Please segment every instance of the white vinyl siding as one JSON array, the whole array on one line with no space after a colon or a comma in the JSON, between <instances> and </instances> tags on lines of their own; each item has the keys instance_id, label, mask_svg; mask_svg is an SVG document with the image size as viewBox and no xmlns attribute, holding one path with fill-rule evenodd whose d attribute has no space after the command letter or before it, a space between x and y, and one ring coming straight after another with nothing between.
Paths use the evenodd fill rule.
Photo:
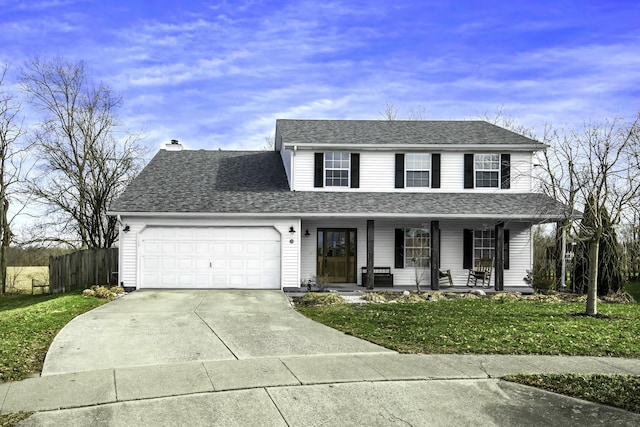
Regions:
<instances>
[{"instance_id":1,"label":"white vinyl siding","mask_svg":"<svg viewBox=\"0 0 640 427\"><path fill-rule=\"evenodd\" d=\"M294 186L293 190L298 191L327 191L323 188L314 188L314 152L307 150L300 150L295 153L295 163L293 169L293 184Z\"/></svg>"},{"instance_id":2,"label":"white vinyl siding","mask_svg":"<svg viewBox=\"0 0 640 427\"><path fill-rule=\"evenodd\" d=\"M415 187L400 189L395 189L395 151L360 151L359 188L333 187L314 188L314 152L309 150L298 150L293 157L293 176L292 185L296 191L343 191L384 192L458 192L489 191L530 192L532 187L531 170L532 153L511 152L510 190L504 190L497 188L464 189L464 152L441 152L441 169L440 174L441 188L437 189Z\"/></svg>"},{"instance_id":3,"label":"white vinyl siding","mask_svg":"<svg viewBox=\"0 0 640 427\"><path fill-rule=\"evenodd\" d=\"M451 192L470 191L464 189L464 153L460 152L443 152L441 155L441 186L440 190L444 192Z\"/></svg>"},{"instance_id":4,"label":"white vinyl siding","mask_svg":"<svg viewBox=\"0 0 640 427\"><path fill-rule=\"evenodd\" d=\"M518 192L531 192L533 188L532 170L533 154L531 153L515 152L517 153L511 153L511 160L510 165L511 169L510 173L511 191Z\"/></svg>"},{"instance_id":5,"label":"white vinyl siding","mask_svg":"<svg viewBox=\"0 0 640 427\"><path fill-rule=\"evenodd\" d=\"M396 191L395 186L395 155L391 152L377 152L362 152L360 156L360 191L379 192L383 192Z\"/></svg>"},{"instance_id":6,"label":"white vinyl siding","mask_svg":"<svg viewBox=\"0 0 640 427\"><path fill-rule=\"evenodd\" d=\"M129 287L137 287L137 261L138 257L137 244L137 236L144 224L139 222L123 219L123 226L129 226L129 231L125 233L121 231L119 245L119 282L122 286Z\"/></svg>"}]
</instances>

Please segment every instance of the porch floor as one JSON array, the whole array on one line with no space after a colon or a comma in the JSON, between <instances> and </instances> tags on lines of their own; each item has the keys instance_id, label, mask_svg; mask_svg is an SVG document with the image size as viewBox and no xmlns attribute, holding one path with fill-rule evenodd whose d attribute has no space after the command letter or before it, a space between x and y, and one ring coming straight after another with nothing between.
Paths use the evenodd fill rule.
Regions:
<instances>
[{"instance_id":1,"label":"porch floor","mask_svg":"<svg viewBox=\"0 0 640 427\"><path fill-rule=\"evenodd\" d=\"M415 286L406 286L380 287L374 287L373 290L369 290L362 286L355 283L332 283L326 286L326 291L342 294L354 294L370 292L381 292L386 291L393 292L414 291L416 290ZM421 291L426 293L433 292L450 292L467 293L474 289L478 289L488 293L496 293L495 287L486 288L479 286L475 288L464 286L440 286L440 290L434 291L428 286L421 286ZM518 292L522 294L534 294L534 288L527 286L505 286L503 292ZM305 288L284 287L283 291L290 296L296 296L303 295L309 291ZM311 291L317 291L316 287Z\"/></svg>"}]
</instances>

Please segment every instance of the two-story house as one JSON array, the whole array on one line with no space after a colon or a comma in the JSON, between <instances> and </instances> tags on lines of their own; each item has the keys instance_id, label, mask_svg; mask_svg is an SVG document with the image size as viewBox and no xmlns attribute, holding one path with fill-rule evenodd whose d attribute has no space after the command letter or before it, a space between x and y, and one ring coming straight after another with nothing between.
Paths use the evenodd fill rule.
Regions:
<instances>
[{"instance_id":1,"label":"two-story house","mask_svg":"<svg viewBox=\"0 0 640 427\"><path fill-rule=\"evenodd\" d=\"M269 288L300 287L303 280L319 275L329 282L362 284L362 267L389 266L395 285L413 285L418 270L424 286L439 287L439 271L450 270L454 285L465 286L468 271L480 257L495 260L491 283L497 290L527 288L524 278L532 264L531 225L565 219L568 207L533 190L534 152L546 149L544 144L483 121L276 120L275 151L227 151L185 150L175 142L159 152L110 209L120 219L120 281L124 286L139 288Z\"/></svg>"}]
</instances>

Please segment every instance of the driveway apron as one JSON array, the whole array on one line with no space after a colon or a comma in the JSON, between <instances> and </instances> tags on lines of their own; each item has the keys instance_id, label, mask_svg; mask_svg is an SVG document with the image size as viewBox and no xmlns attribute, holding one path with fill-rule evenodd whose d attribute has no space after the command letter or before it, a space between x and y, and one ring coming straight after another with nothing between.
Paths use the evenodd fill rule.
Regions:
<instances>
[{"instance_id":1,"label":"driveway apron","mask_svg":"<svg viewBox=\"0 0 640 427\"><path fill-rule=\"evenodd\" d=\"M301 355L377 353L391 351L309 320L292 309L286 296L280 291L255 290L139 290L75 318L60 331L47 353L42 375L48 375L137 366L144 366L199 361L228 360Z\"/></svg>"}]
</instances>

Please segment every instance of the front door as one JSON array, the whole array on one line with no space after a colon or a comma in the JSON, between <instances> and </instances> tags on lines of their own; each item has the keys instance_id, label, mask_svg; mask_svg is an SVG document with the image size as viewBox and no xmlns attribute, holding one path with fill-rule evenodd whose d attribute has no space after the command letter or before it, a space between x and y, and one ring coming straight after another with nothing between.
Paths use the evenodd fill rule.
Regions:
<instances>
[{"instance_id":1,"label":"front door","mask_svg":"<svg viewBox=\"0 0 640 427\"><path fill-rule=\"evenodd\" d=\"M317 275L325 278L326 281L332 283L356 283L356 229L318 229L317 248L317 257L318 261L317 270Z\"/></svg>"}]
</instances>

